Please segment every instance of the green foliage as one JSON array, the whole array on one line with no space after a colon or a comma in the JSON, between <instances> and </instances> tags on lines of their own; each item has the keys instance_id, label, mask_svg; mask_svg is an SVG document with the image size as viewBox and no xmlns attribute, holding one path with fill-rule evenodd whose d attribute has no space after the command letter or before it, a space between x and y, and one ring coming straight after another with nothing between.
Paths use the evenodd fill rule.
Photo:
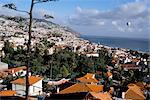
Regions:
<instances>
[{"instance_id":1,"label":"green foliage","mask_svg":"<svg viewBox=\"0 0 150 100\"><path fill-rule=\"evenodd\" d=\"M61 69L62 75L63 77L67 77L69 74L69 72L67 68L65 68L67 67L63 65L63 67Z\"/></svg>"},{"instance_id":2,"label":"green foliage","mask_svg":"<svg viewBox=\"0 0 150 100\"><path fill-rule=\"evenodd\" d=\"M35 50L31 52L30 58L31 60L30 62L31 72L36 75L41 75L47 77L55 78L59 78L66 77L71 78L85 74L90 72L91 73L95 73L96 71L100 71L104 72L103 74L103 78L105 76L104 73L106 72L106 68L105 67L111 58L111 57L108 56L108 52L105 50L100 50L99 53L100 56L98 57L88 57L85 55L79 55L66 48L66 49L55 52L51 55L48 55L47 51L48 47L52 47L49 44L49 43L46 38L44 40L43 38L42 44L38 44L34 47L35 49ZM9 67L11 64L11 68L13 66L18 66L25 65L27 60L26 55L26 51L22 48L18 48L17 51L12 50L8 50L12 47L9 46L9 43L6 44L5 50L7 51L6 54L5 58L2 59L4 62L9 63Z\"/></svg>"}]
</instances>

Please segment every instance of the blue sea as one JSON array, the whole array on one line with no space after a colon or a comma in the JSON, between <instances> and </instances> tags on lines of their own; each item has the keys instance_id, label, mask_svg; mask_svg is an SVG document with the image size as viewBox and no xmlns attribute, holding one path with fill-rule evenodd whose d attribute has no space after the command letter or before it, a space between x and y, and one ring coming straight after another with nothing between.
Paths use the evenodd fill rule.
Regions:
<instances>
[{"instance_id":1,"label":"blue sea","mask_svg":"<svg viewBox=\"0 0 150 100\"><path fill-rule=\"evenodd\" d=\"M146 52L150 51L150 40L148 39L131 38L113 37L107 37L99 36L95 36L81 35L80 37L84 39L91 41L89 42L99 43L103 45L106 45L112 47L126 48L129 49L136 50L144 52Z\"/></svg>"}]
</instances>

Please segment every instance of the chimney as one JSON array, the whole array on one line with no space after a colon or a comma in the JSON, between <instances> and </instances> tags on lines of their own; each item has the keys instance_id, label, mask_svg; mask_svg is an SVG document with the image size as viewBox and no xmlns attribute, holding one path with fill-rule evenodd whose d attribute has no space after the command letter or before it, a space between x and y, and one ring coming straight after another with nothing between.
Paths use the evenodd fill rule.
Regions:
<instances>
[{"instance_id":1,"label":"chimney","mask_svg":"<svg viewBox=\"0 0 150 100\"><path fill-rule=\"evenodd\" d=\"M31 72L29 72L29 78L31 76Z\"/></svg>"},{"instance_id":2,"label":"chimney","mask_svg":"<svg viewBox=\"0 0 150 100\"><path fill-rule=\"evenodd\" d=\"M125 99L125 92L122 92L122 98Z\"/></svg>"},{"instance_id":3,"label":"chimney","mask_svg":"<svg viewBox=\"0 0 150 100\"><path fill-rule=\"evenodd\" d=\"M95 78L95 74L93 74L92 78Z\"/></svg>"},{"instance_id":4,"label":"chimney","mask_svg":"<svg viewBox=\"0 0 150 100\"><path fill-rule=\"evenodd\" d=\"M57 93L59 93L60 89L57 85Z\"/></svg>"},{"instance_id":5,"label":"chimney","mask_svg":"<svg viewBox=\"0 0 150 100\"><path fill-rule=\"evenodd\" d=\"M14 70L12 70L12 73L14 73Z\"/></svg>"}]
</instances>

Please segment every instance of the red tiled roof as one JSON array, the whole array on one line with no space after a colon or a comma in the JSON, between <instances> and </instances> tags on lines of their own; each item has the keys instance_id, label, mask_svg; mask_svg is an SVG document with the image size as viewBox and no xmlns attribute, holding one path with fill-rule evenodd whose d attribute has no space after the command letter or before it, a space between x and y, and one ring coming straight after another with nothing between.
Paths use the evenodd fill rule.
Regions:
<instances>
[{"instance_id":1,"label":"red tiled roof","mask_svg":"<svg viewBox=\"0 0 150 100\"><path fill-rule=\"evenodd\" d=\"M112 100L111 95L109 93L105 92L106 93L100 92L98 93L94 92L90 92L90 94L95 98L93 99L100 100Z\"/></svg>"},{"instance_id":2,"label":"red tiled roof","mask_svg":"<svg viewBox=\"0 0 150 100\"><path fill-rule=\"evenodd\" d=\"M139 66L134 64L123 64L121 65L123 68L130 69L139 69Z\"/></svg>"},{"instance_id":3,"label":"red tiled roof","mask_svg":"<svg viewBox=\"0 0 150 100\"><path fill-rule=\"evenodd\" d=\"M137 65L133 64L123 64L120 66L125 67L139 67Z\"/></svg>"},{"instance_id":4,"label":"red tiled roof","mask_svg":"<svg viewBox=\"0 0 150 100\"><path fill-rule=\"evenodd\" d=\"M13 74L21 70L26 70L26 66L22 66L22 67L11 68L7 70L9 73Z\"/></svg>"},{"instance_id":5,"label":"red tiled roof","mask_svg":"<svg viewBox=\"0 0 150 100\"><path fill-rule=\"evenodd\" d=\"M43 78L34 76L29 76L29 85L32 85L37 82L41 80ZM10 83L16 84L25 85L26 83L26 79L24 78L20 78L18 79L13 81Z\"/></svg>"},{"instance_id":6,"label":"red tiled roof","mask_svg":"<svg viewBox=\"0 0 150 100\"><path fill-rule=\"evenodd\" d=\"M141 60L138 58L133 58L132 60L133 62L137 62Z\"/></svg>"},{"instance_id":7,"label":"red tiled roof","mask_svg":"<svg viewBox=\"0 0 150 100\"><path fill-rule=\"evenodd\" d=\"M93 82L94 83L98 83L98 81L94 76L94 74L88 73L84 76L76 79L79 80L81 82L85 83L89 83Z\"/></svg>"},{"instance_id":8,"label":"red tiled roof","mask_svg":"<svg viewBox=\"0 0 150 100\"><path fill-rule=\"evenodd\" d=\"M134 84L132 84L128 85L128 87L129 89L126 91L125 95L125 99L129 99L138 100L145 100L146 99L145 96L144 96L142 91L141 91L140 87Z\"/></svg>"},{"instance_id":9,"label":"red tiled roof","mask_svg":"<svg viewBox=\"0 0 150 100\"><path fill-rule=\"evenodd\" d=\"M17 92L12 90L3 90L5 91L0 91L0 96L13 96L17 94Z\"/></svg>"},{"instance_id":10,"label":"red tiled roof","mask_svg":"<svg viewBox=\"0 0 150 100\"><path fill-rule=\"evenodd\" d=\"M107 74L108 77L112 76L112 73L108 71Z\"/></svg>"},{"instance_id":11,"label":"red tiled roof","mask_svg":"<svg viewBox=\"0 0 150 100\"><path fill-rule=\"evenodd\" d=\"M81 83L77 83L59 92L59 94L64 94L71 93L84 92L98 92L103 91L103 85L87 84Z\"/></svg>"}]
</instances>

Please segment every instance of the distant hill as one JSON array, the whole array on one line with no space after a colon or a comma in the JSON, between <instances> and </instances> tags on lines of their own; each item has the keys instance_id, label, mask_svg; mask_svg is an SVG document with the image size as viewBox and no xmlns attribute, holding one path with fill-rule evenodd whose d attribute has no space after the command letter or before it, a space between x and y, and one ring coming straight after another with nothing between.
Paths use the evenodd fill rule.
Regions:
<instances>
[{"instance_id":1,"label":"distant hill","mask_svg":"<svg viewBox=\"0 0 150 100\"><path fill-rule=\"evenodd\" d=\"M77 38L80 34L72 29L68 27L59 25L59 24L54 23L50 21L44 19L40 19L34 18L33 21L32 28L32 32L34 35L35 36L40 36L38 35L44 36L48 35L52 33L53 34L55 33L64 35L65 34L69 32L70 33L73 35L77 36ZM29 19L27 18L25 18L18 16L13 17L11 16L0 15L0 36L5 35L5 36L9 36L13 35L17 32L19 32L25 34L28 32L28 25Z\"/></svg>"}]
</instances>

